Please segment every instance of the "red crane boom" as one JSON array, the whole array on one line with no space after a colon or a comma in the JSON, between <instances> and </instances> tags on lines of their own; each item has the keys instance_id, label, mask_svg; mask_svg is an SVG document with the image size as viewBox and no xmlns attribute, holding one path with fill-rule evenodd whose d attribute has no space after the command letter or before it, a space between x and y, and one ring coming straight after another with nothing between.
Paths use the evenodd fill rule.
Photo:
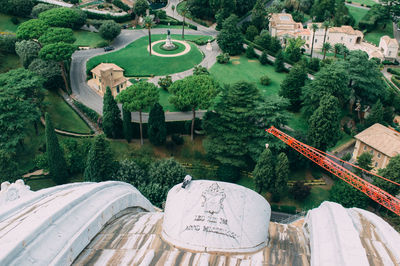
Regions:
<instances>
[{"instance_id":1,"label":"red crane boom","mask_svg":"<svg viewBox=\"0 0 400 266\"><path fill-rule=\"evenodd\" d=\"M361 178L342 166L338 164L321 153L314 148L305 144L286 134L272 126L272 127L266 130L269 133L275 136L288 145L306 157L326 170L330 172L365 194L378 203L400 216L400 200L383 190Z\"/></svg>"}]
</instances>

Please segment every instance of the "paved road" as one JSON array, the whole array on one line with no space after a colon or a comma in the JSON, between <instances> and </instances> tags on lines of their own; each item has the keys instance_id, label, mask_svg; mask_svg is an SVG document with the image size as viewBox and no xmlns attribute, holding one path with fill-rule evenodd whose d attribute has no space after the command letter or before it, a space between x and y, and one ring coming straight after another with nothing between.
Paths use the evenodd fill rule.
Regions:
<instances>
[{"instance_id":1,"label":"paved road","mask_svg":"<svg viewBox=\"0 0 400 266\"><path fill-rule=\"evenodd\" d=\"M99 48L99 49L82 50L75 52L72 56L71 69L70 73L71 79L71 87L74 98L91 108L100 114L102 114L102 98L87 85L86 80L86 62L93 57L105 53L103 49ZM144 36L147 36L147 30L122 30L121 34L114 40L113 45L117 50L123 48L130 43ZM213 51L209 52L205 50L205 46L200 48L206 55L201 64L208 68L215 63L215 56L219 53L219 49L215 41L213 44ZM179 115L176 113L166 113L166 119L170 121L187 120L191 120L191 115L187 116L187 114L183 113ZM207 35L210 31L205 32L201 30L196 31L192 30L185 30L186 34L197 35ZM178 79L191 74L191 70L178 73L173 75L173 79ZM167 29L153 29L151 34L164 34ZM178 34L182 31L178 29L171 29L171 34ZM138 121L138 115L132 112L132 117L133 121ZM157 82L157 77L151 81ZM200 112L198 117L202 117L202 112Z\"/></svg>"}]
</instances>

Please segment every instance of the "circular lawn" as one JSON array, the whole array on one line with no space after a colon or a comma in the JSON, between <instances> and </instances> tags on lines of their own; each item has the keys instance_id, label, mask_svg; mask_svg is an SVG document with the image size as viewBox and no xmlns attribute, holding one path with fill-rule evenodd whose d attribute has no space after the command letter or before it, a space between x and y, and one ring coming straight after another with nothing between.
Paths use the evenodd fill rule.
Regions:
<instances>
[{"instance_id":1,"label":"circular lawn","mask_svg":"<svg viewBox=\"0 0 400 266\"><path fill-rule=\"evenodd\" d=\"M146 36L134 41L124 48L114 52L107 53L91 58L87 63L87 69L90 70L101 63L114 63L125 70L124 75L128 77L141 76L146 76L155 75L155 76L166 75L181 72L192 68L203 60L203 54L193 43L189 43L191 50L186 54L176 57L168 57L150 56L147 50L148 46L148 37ZM157 35L152 35L152 42L166 39L166 34L159 34ZM185 37L185 41L199 38L203 38L206 36L186 35ZM172 39L181 40L181 35L171 35ZM177 53L178 49L170 52ZM161 53L166 53L167 51L159 49L163 52Z\"/></svg>"}]
</instances>

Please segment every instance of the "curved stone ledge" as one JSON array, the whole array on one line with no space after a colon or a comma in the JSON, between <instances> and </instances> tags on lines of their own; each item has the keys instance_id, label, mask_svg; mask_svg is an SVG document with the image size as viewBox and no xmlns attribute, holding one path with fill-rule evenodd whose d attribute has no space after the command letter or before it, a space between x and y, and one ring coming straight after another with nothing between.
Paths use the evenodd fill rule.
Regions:
<instances>
[{"instance_id":1,"label":"curved stone ledge","mask_svg":"<svg viewBox=\"0 0 400 266\"><path fill-rule=\"evenodd\" d=\"M79 254L90 241L114 215L127 208L134 207L139 207L147 211L154 211L153 206L137 189L127 183L110 181L99 183L78 183L65 185L30 193L34 195L19 199L0 210L0 265L63 265L70 264Z\"/></svg>"}]
</instances>

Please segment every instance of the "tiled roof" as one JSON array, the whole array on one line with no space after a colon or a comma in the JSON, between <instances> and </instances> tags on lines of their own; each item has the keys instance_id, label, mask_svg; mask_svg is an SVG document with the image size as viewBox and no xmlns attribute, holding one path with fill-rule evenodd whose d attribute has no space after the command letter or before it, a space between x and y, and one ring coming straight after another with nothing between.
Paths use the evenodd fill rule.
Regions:
<instances>
[{"instance_id":1,"label":"tiled roof","mask_svg":"<svg viewBox=\"0 0 400 266\"><path fill-rule=\"evenodd\" d=\"M114 71L124 71L123 69L115 64L111 63L101 63L98 65L90 71L98 75L100 75L101 70L105 70L112 69Z\"/></svg>"},{"instance_id":2,"label":"tiled roof","mask_svg":"<svg viewBox=\"0 0 400 266\"><path fill-rule=\"evenodd\" d=\"M399 47L399 45L396 39L392 38L388 37L390 36L384 35L386 36L381 37L381 41L382 40L388 45L386 46Z\"/></svg>"}]
</instances>

